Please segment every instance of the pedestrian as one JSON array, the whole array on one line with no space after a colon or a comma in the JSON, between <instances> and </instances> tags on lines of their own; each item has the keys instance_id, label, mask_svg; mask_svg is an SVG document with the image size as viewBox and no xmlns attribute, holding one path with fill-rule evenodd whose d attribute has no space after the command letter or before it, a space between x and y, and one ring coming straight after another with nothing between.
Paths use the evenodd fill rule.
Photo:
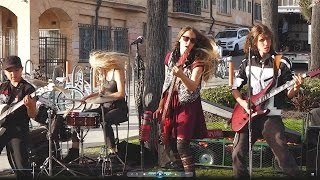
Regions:
<instances>
[{"instance_id":1,"label":"pedestrian","mask_svg":"<svg viewBox=\"0 0 320 180\"><path fill-rule=\"evenodd\" d=\"M177 165L187 173L192 173L195 177L195 167L190 146L191 139L198 138L203 138L207 137L207 129L201 103L200 93L202 81L206 82L213 76L214 62L218 57L214 41L211 41L205 36L193 27L187 26L180 30L176 38L174 49L169 55L165 63L167 67L166 77L163 86L161 99L158 108L154 113L154 118L158 118L162 121L164 121L164 127L162 142L166 146L170 147L175 157ZM170 94L169 90L172 85L174 87L172 92L171 101L168 100ZM175 84L173 84L173 80L176 76L177 80ZM169 101L168 106L166 106L167 101ZM161 118L166 116L165 120Z\"/></svg>"},{"instance_id":2,"label":"pedestrian","mask_svg":"<svg viewBox=\"0 0 320 180\"><path fill-rule=\"evenodd\" d=\"M253 26L246 40L244 48L246 57L242 62L237 73L236 73L232 88L232 93L238 104L249 114L248 102L243 97L240 92L241 88L248 83L249 71L249 61L248 57L249 51L249 46L252 46L250 54L252 58L251 63L251 84L250 84L252 95L256 95L267 87L270 82L274 82L271 90L289 81L294 80L295 85L267 100L262 106L265 110L269 108L270 112L254 118L251 125L252 133L251 141L252 145L256 142L257 138L264 138L272 150L280 167L281 167L285 174L294 177L299 174L299 170L296 161L289 151L286 138L285 137L285 127L282 121L281 115L282 111L281 110L285 101L285 97L292 98L296 95L303 81L302 77L294 75L292 71L292 65L289 59L282 56L280 61L279 68L276 64L276 55L277 55L272 46L273 35L269 28L261 23ZM234 140L232 157L233 163L233 171L235 178L244 179L250 177L247 168L247 158L249 147L249 134L248 123L241 130L237 131ZM252 117L253 117L256 112L252 112ZM233 121L230 123L238 123Z\"/></svg>"}]
</instances>

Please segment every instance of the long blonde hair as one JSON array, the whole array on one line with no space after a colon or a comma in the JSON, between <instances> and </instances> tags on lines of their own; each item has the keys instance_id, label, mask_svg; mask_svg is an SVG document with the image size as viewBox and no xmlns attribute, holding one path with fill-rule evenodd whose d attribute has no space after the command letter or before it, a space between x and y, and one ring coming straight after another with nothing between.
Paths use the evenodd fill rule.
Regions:
<instances>
[{"instance_id":1,"label":"long blonde hair","mask_svg":"<svg viewBox=\"0 0 320 180\"><path fill-rule=\"evenodd\" d=\"M114 69L125 70L128 62L129 57L127 54L116 52L99 51L95 51L90 53L89 63L93 69L99 69L101 68L106 70L107 71Z\"/></svg>"},{"instance_id":2,"label":"long blonde hair","mask_svg":"<svg viewBox=\"0 0 320 180\"><path fill-rule=\"evenodd\" d=\"M190 31L196 34L196 41L193 48L195 51L195 56L199 61L203 67L204 69L202 75L202 79L204 82L208 82L209 78L210 80L214 74L217 59L218 59L219 55L216 49L216 43L212 40L208 38L193 27L187 26L183 28L182 28L176 37L174 49L179 49L180 47L180 43L179 41L181 37L185 32Z\"/></svg>"}]
</instances>

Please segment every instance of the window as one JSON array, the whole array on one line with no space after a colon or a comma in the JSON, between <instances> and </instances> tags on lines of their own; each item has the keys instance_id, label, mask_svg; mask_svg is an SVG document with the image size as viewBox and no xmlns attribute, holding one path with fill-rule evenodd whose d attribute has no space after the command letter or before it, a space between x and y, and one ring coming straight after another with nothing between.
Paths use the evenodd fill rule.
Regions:
<instances>
[{"instance_id":1,"label":"window","mask_svg":"<svg viewBox=\"0 0 320 180\"><path fill-rule=\"evenodd\" d=\"M117 27L114 30L114 51L123 53L127 53L128 51L128 32L127 28Z\"/></svg>"},{"instance_id":2,"label":"window","mask_svg":"<svg viewBox=\"0 0 320 180\"><path fill-rule=\"evenodd\" d=\"M216 5L216 0L212 0L212 5Z\"/></svg>"},{"instance_id":3,"label":"window","mask_svg":"<svg viewBox=\"0 0 320 180\"><path fill-rule=\"evenodd\" d=\"M96 50L105 50L110 51L112 50L118 52L122 52L126 53L128 50L128 32L127 28L118 27L112 28L108 26L98 26L97 37L97 45ZM88 62L90 52L94 49L94 25L86 24L79 24L79 47L79 61L82 62ZM113 34L113 38L112 40L112 36Z\"/></svg>"},{"instance_id":4,"label":"window","mask_svg":"<svg viewBox=\"0 0 320 180\"><path fill-rule=\"evenodd\" d=\"M236 0L232 0L232 9L236 9Z\"/></svg>"},{"instance_id":5,"label":"window","mask_svg":"<svg viewBox=\"0 0 320 180\"><path fill-rule=\"evenodd\" d=\"M239 36L242 37L246 36L250 33L249 32L248 30L240 30L239 32Z\"/></svg>"},{"instance_id":6,"label":"window","mask_svg":"<svg viewBox=\"0 0 320 180\"><path fill-rule=\"evenodd\" d=\"M238 10L241 11L243 10L243 6L242 8L243 4L242 1L244 0L238 0Z\"/></svg>"},{"instance_id":7,"label":"window","mask_svg":"<svg viewBox=\"0 0 320 180\"><path fill-rule=\"evenodd\" d=\"M248 3L248 13L252 13L252 5L250 1Z\"/></svg>"},{"instance_id":8,"label":"window","mask_svg":"<svg viewBox=\"0 0 320 180\"><path fill-rule=\"evenodd\" d=\"M246 0L241 1L243 2L243 4L242 9L243 7L242 11L245 12L246 12L246 6L247 8L246 4Z\"/></svg>"},{"instance_id":9,"label":"window","mask_svg":"<svg viewBox=\"0 0 320 180\"><path fill-rule=\"evenodd\" d=\"M231 12L231 0L219 0L218 3L218 12L224 14L229 14L230 16Z\"/></svg>"},{"instance_id":10,"label":"window","mask_svg":"<svg viewBox=\"0 0 320 180\"><path fill-rule=\"evenodd\" d=\"M206 9L208 9L208 0L201 0L201 8Z\"/></svg>"},{"instance_id":11,"label":"window","mask_svg":"<svg viewBox=\"0 0 320 180\"><path fill-rule=\"evenodd\" d=\"M278 6L298 6L299 4L299 0L278 0Z\"/></svg>"},{"instance_id":12,"label":"window","mask_svg":"<svg viewBox=\"0 0 320 180\"><path fill-rule=\"evenodd\" d=\"M255 20L262 20L261 15L261 5L256 3L255 2L254 11L254 16Z\"/></svg>"}]
</instances>

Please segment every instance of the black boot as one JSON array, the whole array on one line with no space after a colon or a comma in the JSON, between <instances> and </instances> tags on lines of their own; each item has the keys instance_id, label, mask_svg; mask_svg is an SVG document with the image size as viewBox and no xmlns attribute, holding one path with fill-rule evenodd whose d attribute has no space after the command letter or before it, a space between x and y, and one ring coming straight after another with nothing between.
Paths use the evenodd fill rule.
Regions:
<instances>
[{"instance_id":1,"label":"black boot","mask_svg":"<svg viewBox=\"0 0 320 180\"><path fill-rule=\"evenodd\" d=\"M75 148L70 148L66 157L63 159L62 160L63 163L68 163L78 158L79 156L79 149Z\"/></svg>"}]
</instances>

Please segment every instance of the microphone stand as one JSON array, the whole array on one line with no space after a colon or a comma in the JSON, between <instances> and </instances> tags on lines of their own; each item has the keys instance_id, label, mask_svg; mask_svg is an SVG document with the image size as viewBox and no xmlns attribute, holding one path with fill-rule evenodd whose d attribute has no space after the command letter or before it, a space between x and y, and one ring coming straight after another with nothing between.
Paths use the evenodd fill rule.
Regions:
<instances>
[{"instance_id":1,"label":"microphone stand","mask_svg":"<svg viewBox=\"0 0 320 180\"><path fill-rule=\"evenodd\" d=\"M136 107L138 111L139 132L140 142L141 167L140 167L143 172L144 169L144 141L142 141L141 134L142 120L141 120L143 113L143 105L142 101L143 97L144 81L144 71L145 69L144 64L141 57L139 53L139 43L137 43L136 46L137 50L135 58L135 70L137 74L138 82L137 86L137 90L135 98L136 103Z\"/></svg>"},{"instance_id":2,"label":"microphone stand","mask_svg":"<svg viewBox=\"0 0 320 180\"><path fill-rule=\"evenodd\" d=\"M249 154L249 170L250 180L252 176L252 144L251 146L252 140L252 133L251 122L252 118L251 103L251 97L252 93L251 86L251 72L252 60L251 53L252 39L251 42L249 46L248 57L248 67L249 65L248 74L249 74L248 79L248 98L247 108L249 109L249 113L248 130L248 136Z\"/></svg>"}]
</instances>

